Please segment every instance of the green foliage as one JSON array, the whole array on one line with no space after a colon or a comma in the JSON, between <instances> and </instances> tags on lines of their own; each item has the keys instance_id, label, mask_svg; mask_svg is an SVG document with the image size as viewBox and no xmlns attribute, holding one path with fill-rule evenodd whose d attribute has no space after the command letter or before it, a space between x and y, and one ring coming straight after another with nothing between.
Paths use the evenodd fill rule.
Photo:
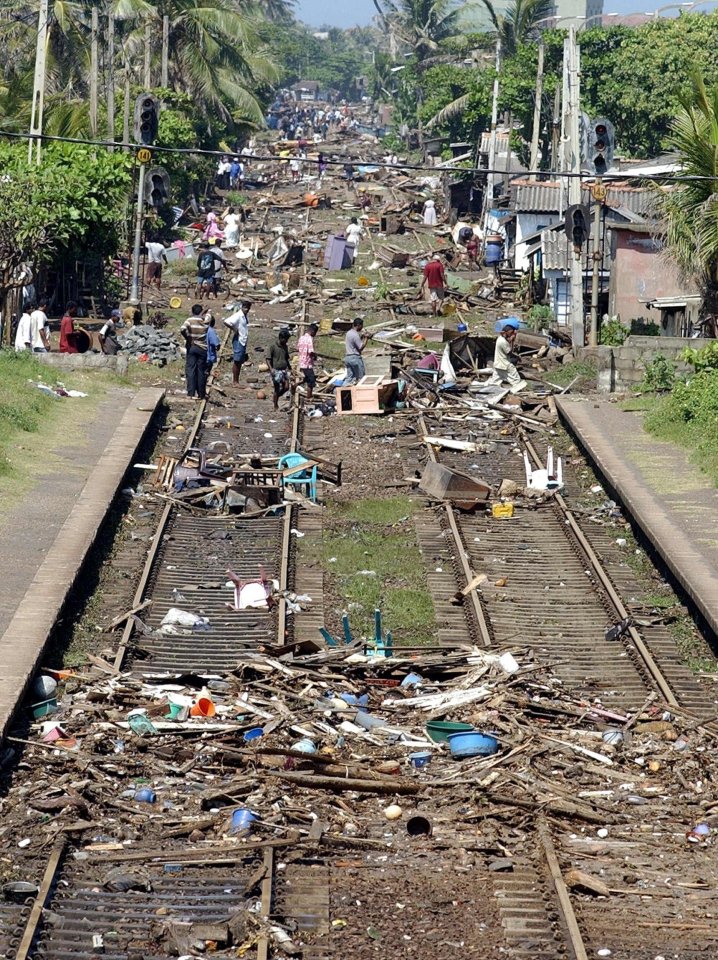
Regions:
<instances>
[{"instance_id":1,"label":"green foliage","mask_svg":"<svg viewBox=\"0 0 718 960\"><path fill-rule=\"evenodd\" d=\"M330 30L327 39L316 38L303 24L297 22L287 25L267 24L261 31L262 37L269 47L280 71L279 85L290 86L300 80L316 80L326 89L337 92L343 97L349 98L357 96L355 82L357 78L370 72L372 48L378 45L378 39L372 30L356 28L352 30Z\"/></svg>"},{"instance_id":2,"label":"green foliage","mask_svg":"<svg viewBox=\"0 0 718 960\"><path fill-rule=\"evenodd\" d=\"M602 323L600 329L599 341L601 345L614 346L621 346L630 334L630 330L622 324L618 317L612 317L607 321Z\"/></svg>"},{"instance_id":3,"label":"green foliage","mask_svg":"<svg viewBox=\"0 0 718 960\"><path fill-rule=\"evenodd\" d=\"M553 310L549 305L534 304L529 310L526 317L527 321L533 329L537 331L548 325L552 324L555 319Z\"/></svg>"},{"instance_id":4,"label":"green foliage","mask_svg":"<svg viewBox=\"0 0 718 960\"><path fill-rule=\"evenodd\" d=\"M423 99L418 111L419 119L434 133L441 133L454 140L474 140L486 126L490 117L493 77L486 71L450 64L444 64L429 68L421 76ZM456 104L456 109L451 109L451 104Z\"/></svg>"},{"instance_id":5,"label":"green foliage","mask_svg":"<svg viewBox=\"0 0 718 960\"><path fill-rule=\"evenodd\" d=\"M46 148L42 167L28 166L26 148L16 145L0 147L0 167L4 173L0 186L0 303L4 303L8 291L18 284L16 269L24 261L33 262L36 267L46 264L59 254L81 258L85 250L91 250L95 258L115 254L118 244L118 233L123 223L130 180L128 156L120 153L111 154L86 147L54 144Z\"/></svg>"},{"instance_id":6,"label":"green foliage","mask_svg":"<svg viewBox=\"0 0 718 960\"><path fill-rule=\"evenodd\" d=\"M664 356L660 354L655 354L652 360L644 364L645 372L643 380L639 387L640 392L661 393L671 391L675 385L677 390L675 365Z\"/></svg>"},{"instance_id":7,"label":"green foliage","mask_svg":"<svg viewBox=\"0 0 718 960\"><path fill-rule=\"evenodd\" d=\"M686 363L692 366L698 374L704 371L718 369L718 341L715 341L705 347L699 349L691 348L684 349L681 354L681 360Z\"/></svg>"}]
</instances>

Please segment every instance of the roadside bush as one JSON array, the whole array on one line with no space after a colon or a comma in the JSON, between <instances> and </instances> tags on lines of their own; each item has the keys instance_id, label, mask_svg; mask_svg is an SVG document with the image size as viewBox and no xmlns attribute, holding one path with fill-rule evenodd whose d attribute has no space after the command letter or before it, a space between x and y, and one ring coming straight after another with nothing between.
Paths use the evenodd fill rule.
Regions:
<instances>
[{"instance_id":1,"label":"roadside bush","mask_svg":"<svg viewBox=\"0 0 718 960\"><path fill-rule=\"evenodd\" d=\"M661 354L656 354L650 362L644 364L645 368L644 378L639 387L640 392L647 392L662 393L671 391L676 383L675 365Z\"/></svg>"},{"instance_id":2,"label":"roadside bush","mask_svg":"<svg viewBox=\"0 0 718 960\"><path fill-rule=\"evenodd\" d=\"M699 422L714 432L718 421L718 369L703 371L693 376L687 381L678 381L675 385L667 406L667 412L675 419L679 419L685 422Z\"/></svg>"},{"instance_id":3,"label":"roadside bush","mask_svg":"<svg viewBox=\"0 0 718 960\"><path fill-rule=\"evenodd\" d=\"M684 349L681 354L681 359L686 363L694 367L697 373L707 370L711 370L718 369L718 340L705 347L699 349L691 348Z\"/></svg>"},{"instance_id":4,"label":"roadside bush","mask_svg":"<svg viewBox=\"0 0 718 960\"><path fill-rule=\"evenodd\" d=\"M553 324L555 319L553 309L546 305L534 304L527 313L527 321L533 330L537 331L541 330L545 326Z\"/></svg>"},{"instance_id":5,"label":"roadside bush","mask_svg":"<svg viewBox=\"0 0 718 960\"><path fill-rule=\"evenodd\" d=\"M601 324L599 338L600 345L615 346L621 346L630 334L630 330L622 324L618 317L611 317L606 322Z\"/></svg>"}]
</instances>

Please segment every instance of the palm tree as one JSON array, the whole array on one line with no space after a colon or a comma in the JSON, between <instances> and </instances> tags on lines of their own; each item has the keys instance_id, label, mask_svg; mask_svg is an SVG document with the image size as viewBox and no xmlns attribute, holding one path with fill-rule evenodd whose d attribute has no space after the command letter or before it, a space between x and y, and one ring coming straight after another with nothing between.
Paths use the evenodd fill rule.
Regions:
<instances>
[{"instance_id":1,"label":"palm tree","mask_svg":"<svg viewBox=\"0 0 718 960\"><path fill-rule=\"evenodd\" d=\"M511 57L516 53L520 45L530 40L535 36L538 24L542 19L547 19L553 7L553 0L516 0L506 9L505 13L499 13L491 0L481 0L489 15L492 24L501 45L501 50L504 57Z\"/></svg>"},{"instance_id":2,"label":"palm tree","mask_svg":"<svg viewBox=\"0 0 718 960\"><path fill-rule=\"evenodd\" d=\"M261 46L257 31L262 16L259 7L250 8L250 14L241 13L235 0L158 0L150 5L159 24L166 15L169 21L169 74L170 86L191 96L198 109L223 120L248 121L261 125L263 118L261 106L251 90L277 80L277 70ZM129 37L130 50L139 49L144 42L144 23Z\"/></svg>"},{"instance_id":3,"label":"palm tree","mask_svg":"<svg viewBox=\"0 0 718 960\"><path fill-rule=\"evenodd\" d=\"M657 207L662 220L664 242L668 256L676 263L684 277L698 284L703 298L703 312L718 317L718 85L708 91L700 74L694 74L691 95L682 99L681 111L673 122L669 144L677 153L681 167L682 181L673 187L657 188Z\"/></svg>"},{"instance_id":4,"label":"palm tree","mask_svg":"<svg viewBox=\"0 0 718 960\"><path fill-rule=\"evenodd\" d=\"M440 43L456 36L460 33L460 18L468 5L462 4L457 0L373 0L383 26L387 29L391 43L396 49L397 43L409 48L409 52L413 53L420 65L439 48Z\"/></svg>"}]
</instances>

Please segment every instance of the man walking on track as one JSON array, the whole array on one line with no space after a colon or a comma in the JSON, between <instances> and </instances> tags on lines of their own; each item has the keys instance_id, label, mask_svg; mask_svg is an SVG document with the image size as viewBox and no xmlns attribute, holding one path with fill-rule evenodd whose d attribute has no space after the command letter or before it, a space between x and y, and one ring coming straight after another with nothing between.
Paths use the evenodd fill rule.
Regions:
<instances>
[{"instance_id":1,"label":"man walking on track","mask_svg":"<svg viewBox=\"0 0 718 960\"><path fill-rule=\"evenodd\" d=\"M192 308L191 316L182 325L180 332L184 338L187 346L186 367L187 395L192 398L196 396L201 400L206 399L207 365L207 355L208 343L207 336L208 324L202 315L203 309L201 304L195 304Z\"/></svg>"},{"instance_id":2,"label":"man walking on track","mask_svg":"<svg viewBox=\"0 0 718 960\"><path fill-rule=\"evenodd\" d=\"M225 326L232 330L233 365L232 372L234 386L238 385L242 367L247 358L247 348L249 329L248 317L252 306L251 301L243 301L239 309L224 320Z\"/></svg>"},{"instance_id":3,"label":"man walking on track","mask_svg":"<svg viewBox=\"0 0 718 960\"><path fill-rule=\"evenodd\" d=\"M432 308L433 315L436 316L443 300L445 295L445 286L446 280L444 266L438 253L425 265L423 272L423 278L419 294L423 296L425 288L428 286Z\"/></svg>"}]
</instances>

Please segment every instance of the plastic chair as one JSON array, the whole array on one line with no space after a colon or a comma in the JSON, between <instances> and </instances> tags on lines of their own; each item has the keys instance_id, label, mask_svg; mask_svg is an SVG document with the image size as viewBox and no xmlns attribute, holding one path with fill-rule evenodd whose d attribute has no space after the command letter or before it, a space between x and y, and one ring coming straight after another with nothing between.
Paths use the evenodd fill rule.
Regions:
<instances>
[{"instance_id":1,"label":"plastic chair","mask_svg":"<svg viewBox=\"0 0 718 960\"><path fill-rule=\"evenodd\" d=\"M283 484L306 488L306 495L315 503L317 499L317 464L302 470L302 465L311 463L308 459L299 453L289 453L280 458L278 462L278 470L292 470L291 475L283 477Z\"/></svg>"}]
</instances>

